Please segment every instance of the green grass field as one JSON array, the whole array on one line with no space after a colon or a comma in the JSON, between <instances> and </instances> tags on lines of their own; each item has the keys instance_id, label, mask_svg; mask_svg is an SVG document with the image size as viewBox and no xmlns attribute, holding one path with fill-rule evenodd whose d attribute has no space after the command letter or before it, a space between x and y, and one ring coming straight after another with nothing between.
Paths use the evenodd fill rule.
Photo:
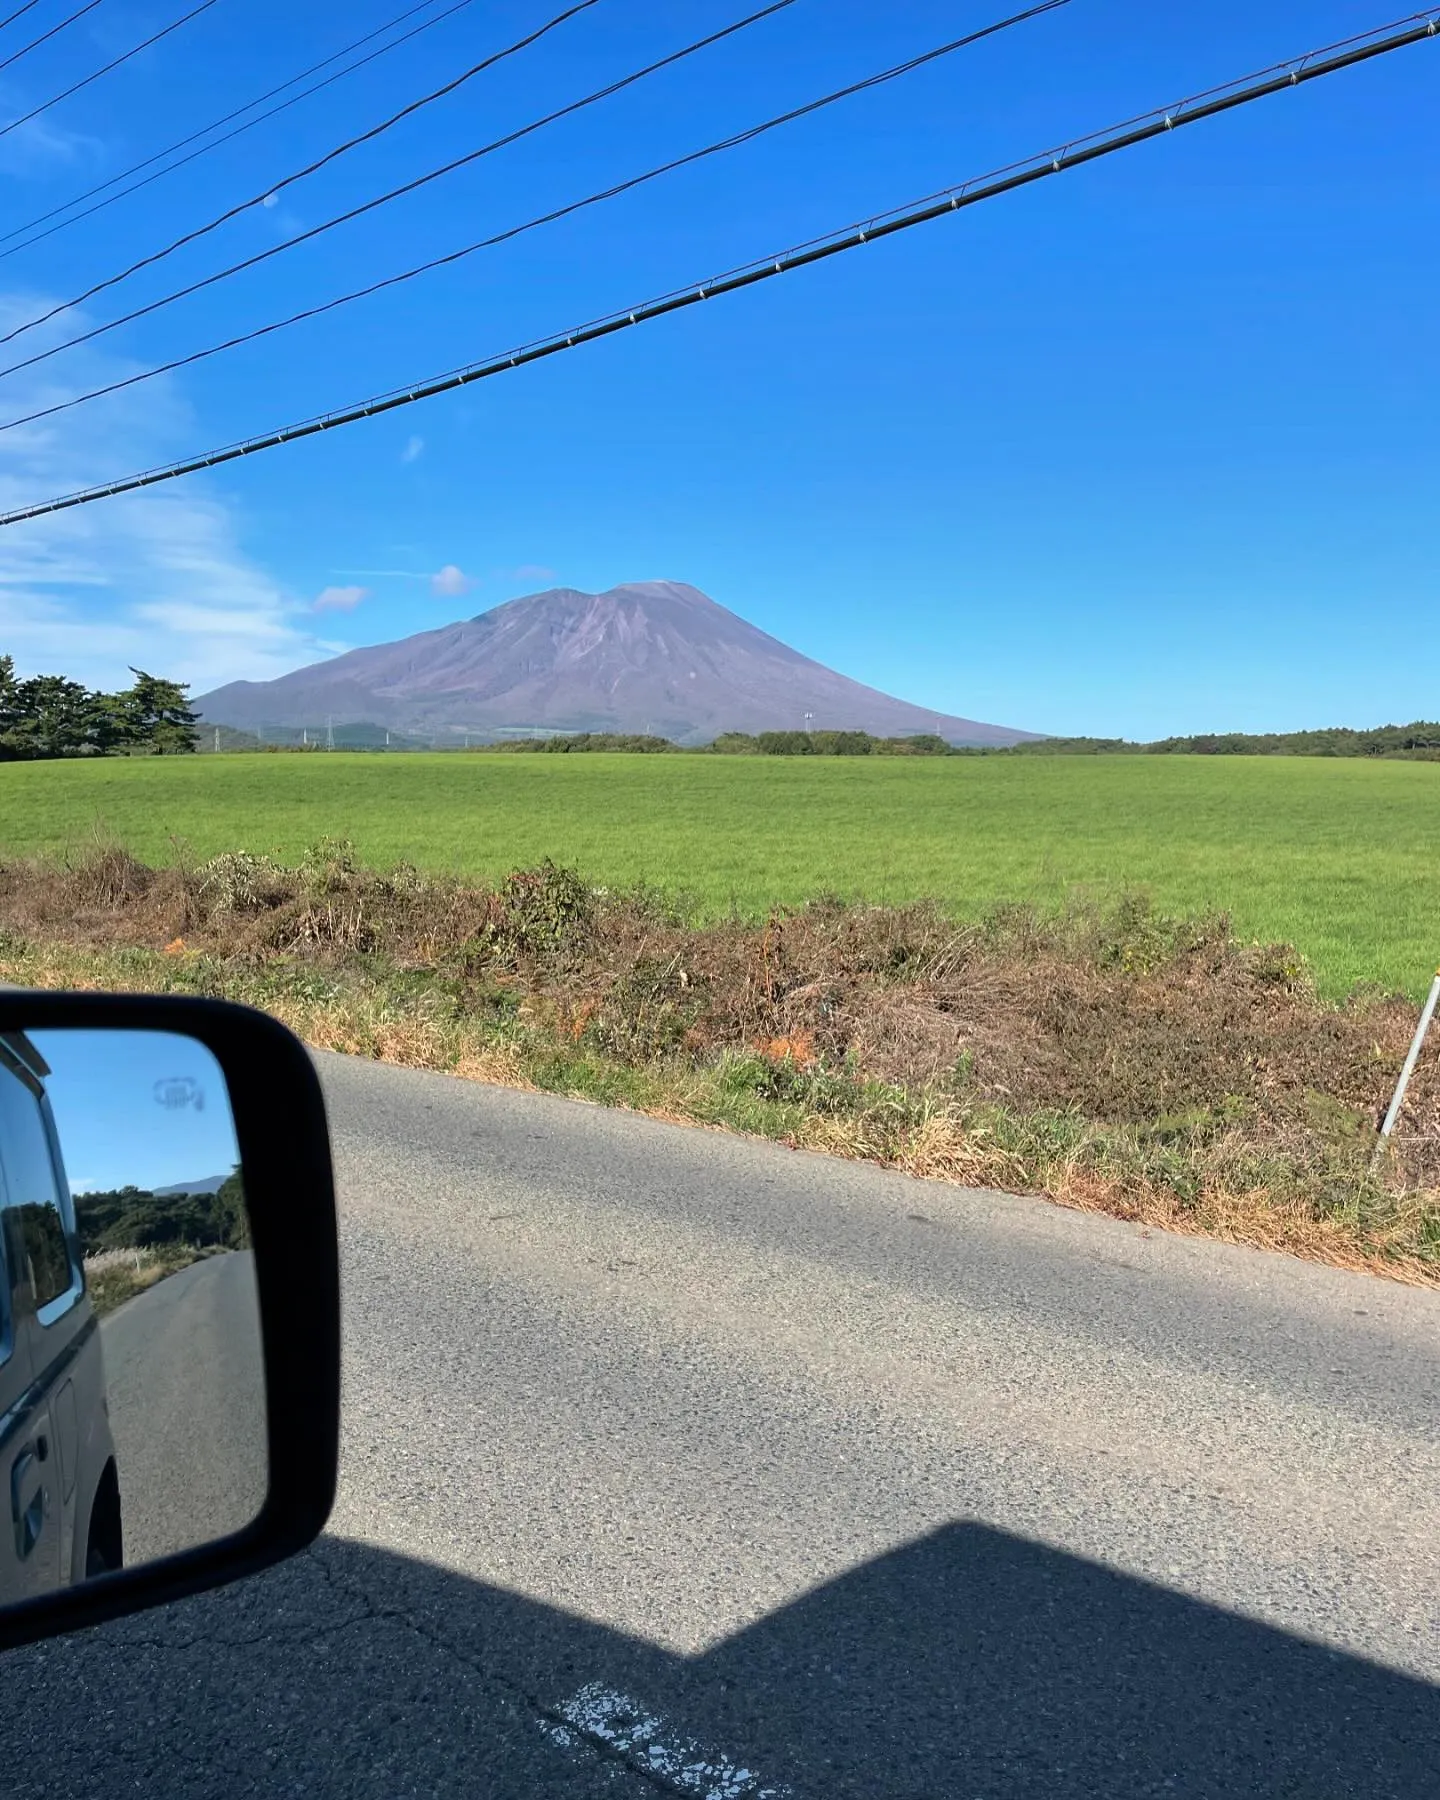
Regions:
<instances>
[{"instance_id":1,"label":"green grass field","mask_svg":"<svg viewBox=\"0 0 1440 1800\"><path fill-rule=\"evenodd\" d=\"M327 754L0 764L0 855L75 851L101 829L150 862L204 857L236 847L292 859L322 834L352 838L362 859L491 877L547 857L575 864L597 883L651 882L687 896L697 912L758 911L825 892L884 901L936 896L961 917L1008 899L1055 905L1077 891L1100 898L1138 886L1169 912L1229 911L1242 935L1291 940L1310 958L1323 989L1335 995L1362 979L1419 995L1440 958L1440 764L1287 758L804 759L605 756L359 755Z\"/></svg>"}]
</instances>

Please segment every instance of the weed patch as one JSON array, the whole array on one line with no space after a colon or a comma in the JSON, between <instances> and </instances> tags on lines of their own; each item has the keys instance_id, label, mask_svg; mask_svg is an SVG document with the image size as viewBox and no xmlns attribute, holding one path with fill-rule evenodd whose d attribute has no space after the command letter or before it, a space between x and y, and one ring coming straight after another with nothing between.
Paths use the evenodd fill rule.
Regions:
<instances>
[{"instance_id":1,"label":"weed patch","mask_svg":"<svg viewBox=\"0 0 1440 1800\"><path fill-rule=\"evenodd\" d=\"M932 903L879 907L828 901L698 924L646 890L603 890L553 862L514 872L493 887L397 868L367 869L344 841L327 840L292 864L228 853L191 867L152 868L105 843L65 860L0 864L0 978L43 986L108 987L219 995L267 1008L319 1048L578 1096L886 1164L918 1175L1046 1194L1065 1204L1440 1284L1440 1059L1432 1050L1416 1072L1394 1147L1372 1168L1377 1125L1415 1021L1409 1002L1364 989L1342 1003L1324 998L1293 949L1238 939L1225 918L1167 917L1141 896L1054 913L1004 907L962 927Z\"/></svg>"}]
</instances>

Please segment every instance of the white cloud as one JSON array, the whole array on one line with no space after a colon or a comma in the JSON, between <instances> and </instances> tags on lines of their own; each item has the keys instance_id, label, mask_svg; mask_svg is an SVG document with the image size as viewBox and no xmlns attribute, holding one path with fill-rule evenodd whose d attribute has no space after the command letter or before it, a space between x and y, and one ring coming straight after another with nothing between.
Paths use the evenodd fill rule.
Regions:
<instances>
[{"instance_id":1,"label":"white cloud","mask_svg":"<svg viewBox=\"0 0 1440 1800\"><path fill-rule=\"evenodd\" d=\"M473 578L469 577L455 564L448 564L430 576L430 585L433 594L440 597L457 597L469 591L475 584Z\"/></svg>"},{"instance_id":2,"label":"white cloud","mask_svg":"<svg viewBox=\"0 0 1440 1800\"><path fill-rule=\"evenodd\" d=\"M423 437L413 434L408 439L401 453L400 461L404 464L408 464L417 460L423 452L425 445Z\"/></svg>"},{"instance_id":3,"label":"white cloud","mask_svg":"<svg viewBox=\"0 0 1440 1800\"><path fill-rule=\"evenodd\" d=\"M351 612L369 595L370 589L357 585L328 586L321 591L312 606L315 612L331 611Z\"/></svg>"},{"instance_id":4,"label":"white cloud","mask_svg":"<svg viewBox=\"0 0 1440 1800\"><path fill-rule=\"evenodd\" d=\"M197 693L235 678L268 679L327 653L302 616L306 609L241 548L233 514L211 476L198 476L0 529L0 641L23 672L57 672L102 688L126 682L131 664L189 683ZM174 382L160 377L139 394L114 395L53 418L0 433L0 507L6 510L170 459L203 436ZM131 372L134 365L106 353L82 350L7 382L0 423ZM0 295L0 328L8 329L48 307L43 296ZM27 339L37 349L55 332L82 323L73 313Z\"/></svg>"}]
</instances>

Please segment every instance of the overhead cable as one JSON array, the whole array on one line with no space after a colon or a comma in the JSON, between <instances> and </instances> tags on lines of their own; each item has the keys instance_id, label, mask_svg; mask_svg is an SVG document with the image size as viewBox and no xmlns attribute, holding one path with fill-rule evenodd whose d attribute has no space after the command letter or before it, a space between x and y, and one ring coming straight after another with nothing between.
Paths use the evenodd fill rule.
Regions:
<instances>
[{"instance_id":1,"label":"overhead cable","mask_svg":"<svg viewBox=\"0 0 1440 1800\"><path fill-rule=\"evenodd\" d=\"M209 9L218 0L201 0L200 4L155 32L150 36L21 116L0 125L0 136L6 135L31 121L38 116L113 71Z\"/></svg>"},{"instance_id":2,"label":"overhead cable","mask_svg":"<svg viewBox=\"0 0 1440 1800\"><path fill-rule=\"evenodd\" d=\"M892 81L942 57L1067 4L1070 0L1040 0L1040 4L922 53L901 63L708 145L478 241L270 323L2 424L0 431L27 424L206 359L411 280L623 194L681 168L749 143L773 130L846 99Z\"/></svg>"},{"instance_id":3,"label":"overhead cable","mask_svg":"<svg viewBox=\"0 0 1440 1800\"><path fill-rule=\"evenodd\" d=\"M419 383L185 459L0 514L0 528L176 479L391 411L481 381L883 239L1223 113L1440 35L1439 7L1299 57L1087 136L849 227L731 271Z\"/></svg>"},{"instance_id":4,"label":"overhead cable","mask_svg":"<svg viewBox=\"0 0 1440 1800\"><path fill-rule=\"evenodd\" d=\"M411 102L376 125L345 140L311 162L273 182L199 227L195 227L164 247L0 336L0 345L10 341L29 330L119 284L257 206L272 204L281 191L314 174L350 151L372 141L414 113L454 92L468 81L532 45L580 13L597 4L600 0L574 0L573 4L521 38L477 62L446 83Z\"/></svg>"},{"instance_id":5,"label":"overhead cable","mask_svg":"<svg viewBox=\"0 0 1440 1800\"><path fill-rule=\"evenodd\" d=\"M601 0L574 0L566 9L512 43L478 61L446 83L411 102L376 125L345 140L317 158L229 208L205 224L188 231L162 249L145 256L122 270L0 335L0 344L7 343L67 310L81 304L204 237L245 212L271 203L283 190L312 175L349 152L377 138L405 119L452 93L472 79L525 50L573 18L597 4Z\"/></svg>"},{"instance_id":6,"label":"overhead cable","mask_svg":"<svg viewBox=\"0 0 1440 1800\"><path fill-rule=\"evenodd\" d=\"M0 70L7 68L81 18L100 4L103 0L87 0L78 9L59 21L39 36L0 61ZM0 28L12 22L20 14L16 13L0 24ZM21 12L29 9L22 6Z\"/></svg>"},{"instance_id":7,"label":"overhead cable","mask_svg":"<svg viewBox=\"0 0 1440 1800\"><path fill-rule=\"evenodd\" d=\"M4 29L13 23L39 3L39 0L24 0L24 3L9 15L0 21L0 29Z\"/></svg>"},{"instance_id":8,"label":"overhead cable","mask_svg":"<svg viewBox=\"0 0 1440 1800\"><path fill-rule=\"evenodd\" d=\"M771 0L766 6L524 126L284 240L118 317L1 369L0 377L16 373L150 314L283 254L330 231L424 187L434 181L537 132L792 6L797 0Z\"/></svg>"},{"instance_id":9,"label":"overhead cable","mask_svg":"<svg viewBox=\"0 0 1440 1800\"><path fill-rule=\"evenodd\" d=\"M137 191L349 75L473 4L475 0L457 0L434 16L307 89L121 191L28 238L24 234L95 197L236 120L345 57L436 4L436 0L421 0L414 6L261 95L120 172L0 236L0 245L22 237L24 241L0 251L0 260L18 253Z\"/></svg>"}]
</instances>

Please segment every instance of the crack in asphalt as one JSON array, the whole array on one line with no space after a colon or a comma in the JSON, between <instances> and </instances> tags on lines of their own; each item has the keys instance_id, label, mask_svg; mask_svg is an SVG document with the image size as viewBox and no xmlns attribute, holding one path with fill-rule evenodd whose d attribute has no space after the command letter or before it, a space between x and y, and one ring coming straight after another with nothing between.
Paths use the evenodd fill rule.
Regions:
<instances>
[{"instance_id":1,"label":"crack in asphalt","mask_svg":"<svg viewBox=\"0 0 1440 1800\"><path fill-rule=\"evenodd\" d=\"M447 1639L439 1630L403 1608L379 1604L363 1588L346 1581L313 1545L295 1558L316 1568L331 1589L359 1605L352 1614L288 1632L269 1629L238 1636L222 1629L197 1631L183 1638L127 1635L127 1648L175 1656L204 1648L241 1650L281 1644L293 1648L321 1642L366 1624L393 1623L406 1629L495 1690L495 1698L501 1705L530 1715L552 1747L559 1747L550 1732L562 1732L585 1743L599 1760L642 1778L652 1790L674 1797L686 1792L617 1750L605 1737L579 1726L512 1679L494 1670ZM197 1758L177 1745L173 1748L197 1766L214 1770L214 1758ZM241 1771L232 1767L228 1772L239 1778Z\"/></svg>"},{"instance_id":2,"label":"crack in asphalt","mask_svg":"<svg viewBox=\"0 0 1440 1800\"><path fill-rule=\"evenodd\" d=\"M344 1623L362 1623L367 1619L396 1621L497 1691L497 1698L532 1717L549 1741L557 1743L550 1733L562 1733L565 1739L582 1741L598 1762L636 1776L653 1791L678 1800L694 1800L693 1790L676 1784L659 1771L630 1755L604 1734L578 1723L562 1709L548 1704L513 1679L489 1667L444 1636L435 1626L400 1607L378 1606L366 1592L343 1579L314 1548L304 1554L320 1568L332 1588L362 1602L369 1610Z\"/></svg>"},{"instance_id":3,"label":"crack in asphalt","mask_svg":"<svg viewBox=\"0 0 1440 1800\"><path fill-rule=\"evenodd\" d=\"M199 1631L188 1637L148 1637L126 1633L126 1647L173 1654L206 1647L240 1649L269 1645L304 1646L360 1624L389 1615L377 1608L363 1592L345 1589L347 1597L359 1600L364 1610L348 1616L289 1630L272 1626L246 1635L232 1635L221 1629ZM294 1561L310 1563L321 1571L332 1588L336 1586L332 1571L311 1547L298 1554Z\"/></svg>"},{"instance_id":4,"label":"crack in asphalt","mask_svg":"<svg viewBox=\"0 0 1440 1800\"><path fill-rule=\"evenodd\" d=\"M127 1647L174 1655L204 1648L246 1649L279 1644L294 1647L320 1642L362 1625L395 1622L490 1686L501 1704L530 1715L553 1745L552 1731L583 1742L602 1762L625 1769L645 1781L651 1789L669 1796L686 1796L686 1791L623 1752L601 1734L586 1729L506 1675L490 1667L445 1637L438 1629L406 1609L377 1603L365 1590L342 1577L319 1550L312 1546L295 1558L314 1567L333 1591L358 1604L359 1609L351 1614L288 1632L269 1629L239 1636L220 1630L202 1630L184 1638L127 1636Z\"/></svg>"}]
</instances>

